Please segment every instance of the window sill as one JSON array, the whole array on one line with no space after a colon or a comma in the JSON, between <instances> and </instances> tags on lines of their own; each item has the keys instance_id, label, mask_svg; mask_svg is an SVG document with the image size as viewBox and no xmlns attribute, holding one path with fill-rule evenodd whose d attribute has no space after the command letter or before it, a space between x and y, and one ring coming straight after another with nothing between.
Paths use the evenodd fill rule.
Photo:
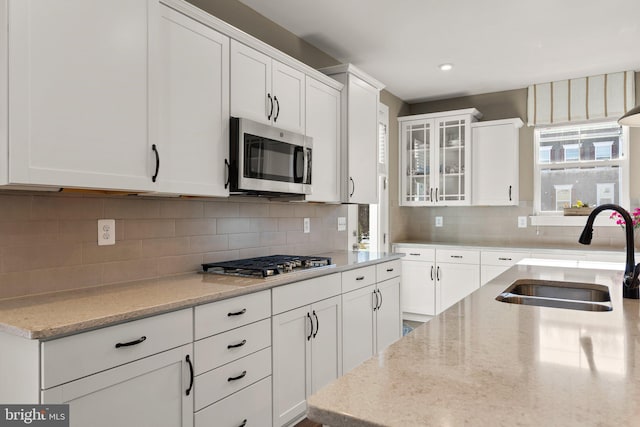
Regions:
<instances>
[{"instance_id":1,"label":"window sill","mask_svg":"<svg viewBox=\"0 0 640 427\"><path fill-rule=\"evenodd\" d=\"M588 216L577 216L543 215L529 216L531 226L561 226L584 227ZM615 221L610 219L608 213L595 218L594 226L599 227L620 227Z\"/></svg>"}]
</instances>

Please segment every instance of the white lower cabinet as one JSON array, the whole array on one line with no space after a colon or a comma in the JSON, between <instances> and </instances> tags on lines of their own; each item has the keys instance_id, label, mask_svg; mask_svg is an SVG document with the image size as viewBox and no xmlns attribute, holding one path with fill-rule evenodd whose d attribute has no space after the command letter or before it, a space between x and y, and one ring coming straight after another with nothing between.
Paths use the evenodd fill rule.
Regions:
<instances>
[{"instance_id":1,"label":"white lower cabinet","mask_svg":"<svg viewBox=\"0 0 640 427\"><path fill-rule=\"evenodd\" d=\"M193 347L189 344L175 349L170 350L49 389L42 392L42 404L69 403L70 427L111 427L115 426L160 427L193 426L193 390L191 374L189 366Z\"/></svg>"},{"instance_id":2,"label":"white lower cabinet","mask_svg":"<svg viewBox=\"0 0 640 427\"><path fill-rule=\"evenodd\" d=\"M484 285L523 259L531 256L530 252L520 251L481 251L481 273L480 277L481 285Z\"/></svg>"},{"instance_id":3,"label":"white lower cabinet","mask_svg":"<svg viewBox=\"0 0 640 427\"><path fill-rule=\"evenodd\" d=\"M273 381L273 426L287 425L298 420L306 412L306 398L316 391L342 374L342 329L340 287L340 274L335 274L275 288L272 300L274 314L272 321ZM331 296L325 299L313 300L319 296ZM298 308L290 309L293 305Z\"/></svg>"},{"instance_id":4,"label":"white lower cabinet","mask_svg":"<svg viewBox=\"0 0 640 427\"><path fill-rule=\"evenodd\" d=\"M469 294L480 287L480 250L424 247L399 245L394 247L394 251L406 254L402 261L402 299L401 304L404 317L409 319L420 320L425 320L427 316L437 315Z\"/></svg>"},{"instance_id":5,"label":"white lower cabinet","mask_svg":"<svg viewBox=\"0 0 640 427\"><path fill-rule=\"evenodd\" d=\"M195 393L194 404L196 426L214 425L222 427L236 427L242 425L270 426L272 401L271 380L272 364L271 341L270 301L271 291L267 290L195 307L195 342L194 346L195 362Z\"/></svg>"},{"instance_id":6,"label":"white lower cabinet","mask_svg":"<svg viewBox=\"0 0 640 427\"><path fill-rule=\"evenodd\" d=\"M396 277L372 284L342 294L343 338L343 373L348 372L386 347L401 337L400 294L400 261L393 261L389 263L379 264L382 269L392 268ZM366 268L343 273L343 289L349 282L349 277L355 275L356 280L360 277L366 277Z\"/></svg>"}]
</instances>

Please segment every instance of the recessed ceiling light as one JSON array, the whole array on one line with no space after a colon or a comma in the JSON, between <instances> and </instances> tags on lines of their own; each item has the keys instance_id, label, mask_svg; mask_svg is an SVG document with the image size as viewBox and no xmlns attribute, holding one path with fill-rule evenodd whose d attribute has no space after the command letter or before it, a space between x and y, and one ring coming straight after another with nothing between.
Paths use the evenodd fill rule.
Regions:
<instances>
[{"instance_id":1,"label":"recessed ceiling light","mask_svg":"<svg viewBox=\"0 0 640 427\"><path fill-rule=\"evenodd\" d=\"M453 64L449 63L445 63L438 66L441 71L448 71L452 70L453 66Z\"/></svg>"}]
</instances>

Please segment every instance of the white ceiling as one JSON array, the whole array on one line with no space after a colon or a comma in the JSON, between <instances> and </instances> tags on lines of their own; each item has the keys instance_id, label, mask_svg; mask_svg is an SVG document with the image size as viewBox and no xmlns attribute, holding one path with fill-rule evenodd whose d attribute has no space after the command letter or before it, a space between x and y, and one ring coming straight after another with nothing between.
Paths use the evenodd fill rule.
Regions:
<instances>
[{"instance_id":1,"label":"white ceiling","mask_svg":"<svg viewBox=\"0 0 640 427\"><path fill-rule=\"evenodd\" d=\"M628 70L640 70L640 0L399 0L239 0L253 9L344 63L352 63L385 84L390 92L408 102L492 92L525 87L530 84ZM439 70L438 64L454 63L454 69L446 73Z\"/></svg>"}]
</instances>

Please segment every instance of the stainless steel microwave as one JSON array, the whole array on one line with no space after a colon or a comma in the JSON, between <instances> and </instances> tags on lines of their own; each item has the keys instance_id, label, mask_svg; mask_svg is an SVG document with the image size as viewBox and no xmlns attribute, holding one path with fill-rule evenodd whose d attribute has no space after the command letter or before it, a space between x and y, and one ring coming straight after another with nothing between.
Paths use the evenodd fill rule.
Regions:
<instances>
[{"instance_id":1,"label":"stainless steel microwave","mask_svg":"<svg viewBox=\"0 0 640 427\"><path fill-rule=\"evenodd\" d=\"M229 170L230 192L235 193L261 194L272 195L306 195L311 193L312 139L304 135L284 130L243 118L232 117L230 125L230 166Z\"/></svg>"}]
</instances>

